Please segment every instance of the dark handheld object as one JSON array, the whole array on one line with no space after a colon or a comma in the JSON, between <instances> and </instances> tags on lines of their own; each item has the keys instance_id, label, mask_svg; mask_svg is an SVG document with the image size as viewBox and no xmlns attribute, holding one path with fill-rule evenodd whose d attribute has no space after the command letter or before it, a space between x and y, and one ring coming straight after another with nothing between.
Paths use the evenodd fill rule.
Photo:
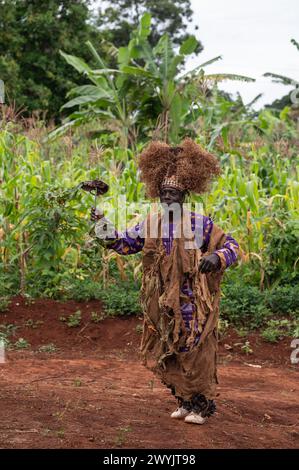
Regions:
<instances>
[{"instance_id":1,"label":"dark handheld object","mask_svg":"<svg viewBox=\"0 0 299 470\"><path fill-rule=\"evenodd\" d=\"M97 196L99 196L105 194L109 189L109 185L104 182L100 180L93 180L89 181L86 181L82 183L81 184L81 188L86 191L93 193Z\"/></svg>"},{"instance_id":2,"label":"dark handheld object","mask_svg":"<svg viewBox=\"0 0 299 470\"><path fill-rule=\"evenodd\" d=\"M104 182L101 180L89 180L91 181L86 181L81 183L80 186L82 189L91 193L94 194L94 207L96 208L96 197L105 194L109 189L109 185Z\"/></svg>"}]
</instances>

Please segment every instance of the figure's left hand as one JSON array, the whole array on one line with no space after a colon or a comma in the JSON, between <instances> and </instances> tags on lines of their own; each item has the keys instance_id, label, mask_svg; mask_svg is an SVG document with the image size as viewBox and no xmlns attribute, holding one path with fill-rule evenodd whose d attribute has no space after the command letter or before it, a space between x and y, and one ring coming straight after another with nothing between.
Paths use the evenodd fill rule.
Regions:
<instances>
[{"instance_id":1,"label":"figure's left hand","mask_svg":"<svg viewBox=\"0 0 299 470\"><path fill-rule=\"evenodd\" d=\"M210 272L214 272L221 268L221 262L219 256L216 254L210 254L212 255L204 256L201 260L199 266L199 272L205 273Z\"/></svg>"}]
</instances>

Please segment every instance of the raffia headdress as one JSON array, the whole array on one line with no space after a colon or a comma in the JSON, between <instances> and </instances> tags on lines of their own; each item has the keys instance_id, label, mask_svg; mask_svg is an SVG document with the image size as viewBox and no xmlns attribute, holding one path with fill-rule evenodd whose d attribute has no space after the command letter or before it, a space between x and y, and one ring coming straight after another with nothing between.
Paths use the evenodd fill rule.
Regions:
<instances>
[{"instance_id":1,"label":"raffia headdress","mask_svg":"<svg viewBox=\"0 0 299 470\"><path fill-rule=\"evenodd\" d=\"M172 187L181 190L188 190L200 194L208 191L213 178L219 175L221 171L217 157L206 151L198 144L189 138L185 138L179 146L173 147L163 142L157 141L152 141L143 151L139 157L138 163L141 181L145 183L146 187L147 196L153 198L158 197L162 188L167 187Z\"/></svg>"}]
</instances>

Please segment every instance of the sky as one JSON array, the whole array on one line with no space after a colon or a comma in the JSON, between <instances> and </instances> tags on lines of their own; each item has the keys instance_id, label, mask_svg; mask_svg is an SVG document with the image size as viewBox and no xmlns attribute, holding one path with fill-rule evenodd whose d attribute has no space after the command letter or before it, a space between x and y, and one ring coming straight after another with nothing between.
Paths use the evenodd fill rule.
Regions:
<instances>
[{"instance_id":1,"label":"sky","mask_svg":"<svg viewBox=\"0 0 299 470\"><path fill-rule=\"evenodd\" d=\"M204 51L197 56L189 58L186 63L186 70L190 70L200 64L219 55L223 56L221 60L204 68L207 73L232 73L249 76L257 80L252 83L225 81L219 87L234 95L239 91L245 104L253 100L260 92L264 95L254 106L255 110L290 92L294 88L271 82L271 78L263 77L263 73L270 72L287 76L299 82L299 50L289 41L293 38L299 43L299 0L191 0L194 17L193 21L188 28L188 32L195 34L204 46ZM97 0L94 7L110 2ZM194 30L197 24L198 29Z\"/></svg>"},{"instance_id":2,"label":"sky","mask_svg":"<svg viewBox=\"0 0 299 470\"><path fill-rule=\"evenodd\" d=\"M249 76L256 79L255 83L232 82L225 82L219 87L233 94L239 91L245 103L249 103L258 93L263 93L262 98L255 104L256 110L263 105L283 96L293 88L272 82L270 78L263 77L264 72L270 72L287 76L299 81L299 51L290 41L292 37L299 43L299 0L252 0L248 1L234 0L191 0L194 16L193 25L188 29L194 32L204 45L204 51L196 57L188 60L185 68L190 69L218 55L223 56L221 60L205 68L206 73L216 73L220 72L233 73ZM193 29L198 25L198 30Z\"/></svg>"}]
</instances>

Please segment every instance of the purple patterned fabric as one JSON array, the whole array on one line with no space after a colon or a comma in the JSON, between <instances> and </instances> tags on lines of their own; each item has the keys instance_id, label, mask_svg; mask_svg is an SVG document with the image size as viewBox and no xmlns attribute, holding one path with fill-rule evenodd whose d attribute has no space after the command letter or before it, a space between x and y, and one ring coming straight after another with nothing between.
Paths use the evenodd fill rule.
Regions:
<instances>
[{"instance_id":1,"label":"purple patterned fabric","mask_svg":"<svg viewBox=\"0 0 299 470\"><path fill-rule=\"evenodd\" d=\"M114 238L106 238L106 246L120 254L125 255L138 253L142 250L144 243L144 239L142 236L143 221L133 227L128 229L123 233L118 233L115 229L115 234ZM200 248L203 253L207 250L213 225L212 218L192 212L190 214L192 231L197 234L201 244ZM190 333L190 322L195 309L193 293L187 279L185 279L182 288L182 292L188 296L190 301L181 305L181 311L186 328ZM221 249L215 251L214 254L223 253L226 263L226 268L236 262L237 258L237 254L239 246L236 240L229 234L227 234L225 243ZM170 222L168 234L167 227L163 226L163 234L162 238L167 256L170 254L174 237L174 224ZM198 324L196 320L195 328L197 332L195 344L199 341L200 335L198 331ZM186 346L179 351L189 351Z\"/></svg>"}]
</instances>

